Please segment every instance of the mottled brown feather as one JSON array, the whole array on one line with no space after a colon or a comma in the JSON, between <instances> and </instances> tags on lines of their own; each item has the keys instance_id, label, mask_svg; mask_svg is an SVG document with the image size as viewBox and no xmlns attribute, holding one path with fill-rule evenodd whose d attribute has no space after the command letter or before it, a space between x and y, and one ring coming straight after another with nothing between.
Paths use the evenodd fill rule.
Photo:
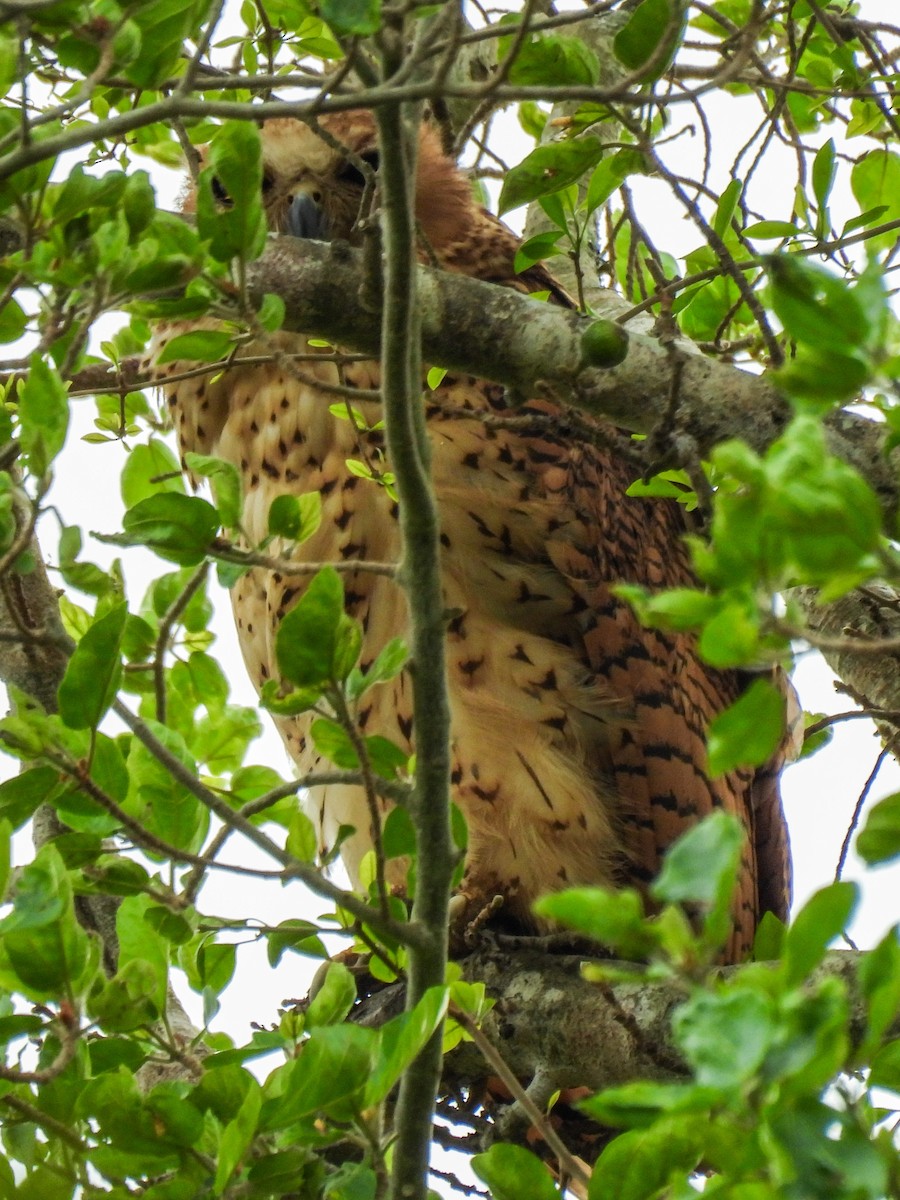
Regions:
<instances>
[{"instance_id":1,"label":"mottled brown feather","mask_svg":"<svg viewBox=\"0 0 900 1200\"><path fill-rule=\"evenodd\" d=\"M465 893L476 903L496 892L506 896L505 913L528 926L531 902L542 892L570 884L647 885L669 846L684 830L717 807L737 815L749 835L736 887L735 931L726 955L734 960L746 952L764 909L785 917L791 889L776 762L760 773L736 772L711 782L705 772L705 732L710 720L739 695L745 683L738 673L714 671L700 661L692 638L645 629L611 587L622 580L654 588L692 584L681 511L675 503L628 498L629 470L609 453L567 436L561 412L543 401L527 406L545 425L538 434L486 428L478 414L507 411L503 389L476 379L447 376L429 412L435 485L441 506L445 603L453 614L448 633L454 795L470 825ZM277 364L233 367L214 383L165 385L182 448L229 457L242 470L247 496L244 526L251 544L265 536L268 505L279 492L323 491L323 526L295 555L308 561L358 557L395 561L401 552L395 507L384 489L359 479L346 468L346 458L378 458L382 434L361 432L328 414L333 397ZM571 306L571 299L541 264L518 276L512 267L518 240L475 202L466 179L442 153L436 134L422 129L416 192L423 261L523 291L549 290L552 302ZM284 230L286 208L299 187L317 198L330 217L333 235L353 239L360 191L347 185L341 155L298 122L283 119L262 128L271 227ZM273 641L281 617L301 593L302 581L254 570L236 584L233 601L244 657L257 685L277 674ZM406 626L403 592L389 580L360 573L346 578L348 610L364 623L366 662ZM371 843L367 810L358 789L330 787L309 800L326 850L343 823L358 830L341 852L353 877ZM367 692L359 715L367 733L383 733L413 751L409 678ZM321 119L329 133L357 154L375 147L374 123L368 113L353 112ZM279 722L289 751L303 771L319 766L304 717ZM331 362L302 367L321 381L377 387L377 363L356 364L340 373ZM267 344L245 346L241 354L309 350L303 335L279 334ZM158 348L182 327L160 330ZM472 417L450 417L446 407L472 411ZM357 405L375 422L377 405ZM162 382L179 367L158 368Z\"/></svg>"}]
</instances>

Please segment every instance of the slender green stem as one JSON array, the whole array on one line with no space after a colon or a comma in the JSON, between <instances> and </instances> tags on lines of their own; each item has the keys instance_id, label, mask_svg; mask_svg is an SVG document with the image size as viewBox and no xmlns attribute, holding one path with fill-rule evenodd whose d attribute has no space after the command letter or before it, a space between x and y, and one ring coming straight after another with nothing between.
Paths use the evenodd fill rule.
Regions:
<instances>
[{"instance_id":1,"label":"slender green stem","mask_svg":"<svg viewBox=\"0 0 900 1200\"><path fill-rule=\"evenodd\" d=\"M404 548L401 578L407 590L410 610L417 772L414 805L418 862L413 909L413 922L427 933L423 943L410 948L407 1005L412 1007L429 987L443 984L447 953L448 902L454 862L449 803L449 709L445 678L443 605L440 574L439 515L429 476L429 449L421 396L420 332L416 291L415 160L420 114L416 105L386 105L377 112L381 146L380 169L385 300L382 331L382 384L388 455L397 480ZM441 1035L438 1031L405 1074L398 1098L391 1195L396 1200L425 1200L434 1105L442 1066ZM402 63L403 30L386 28L383 33L385 75L389 76Z\"/></svg>"}]
</instances>

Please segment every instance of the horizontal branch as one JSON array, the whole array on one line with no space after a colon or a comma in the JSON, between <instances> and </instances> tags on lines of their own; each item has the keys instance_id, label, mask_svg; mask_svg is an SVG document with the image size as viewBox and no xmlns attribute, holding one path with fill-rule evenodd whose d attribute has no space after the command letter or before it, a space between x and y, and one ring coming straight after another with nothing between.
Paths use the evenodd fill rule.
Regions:
<instances>
[{"instance_id":1,"label":"horizontal branch","mask_svg":"<svg viewBox=\"0 0 900 1200\"><path fill-rule=\"evenodd\" d=\"M665 1082L687 1080L691 1075L672 1038L672 1013L688 997L681 980L640 980L610 984L591 983L582 976L583 955L553 953L527 946L527 938L499 938L462 962L464 979L483 982L494 1005L481 1024L482 1032L520 1082L525 1083L539 1104L556 1091L588 1087L592 1092L638 1080ZM866 1010L857 978L863 955L852 951L830 951L806 984L813 989L824 979L842 979L850 999L850 1048L859 1047L867 1029ZM486 1065L478 1046L464 1041L445 1060L444 1085L449 1089L476 1085L495 1071ZM363 1001L351 1019L375 1027L400 1011L402 984L393 984ZM514 1108L499 1116L502 1136L514 1138L517 1123L522 1136L529 1123ZM722 967L721 976L730 978L745 967ZM610 968L628 968L630 964L609 962Z\"/></svg>"},{"instance_id":2,"label":"horizontal branch","mask_svg":"<svg viewBox=\"0 0 900 1200\"><path fill-rule=\"evenodd\" d=\"M520 397L547 396L637 433L650 434L669 418L673 373L670 352L657 338L641 333L630 333L627 357L617 367L601 368L585 365L581 340L592 319L465 276L419 267L419 289L424 361L504 384ZM361 294L362 254L343 243L328 244L273 237L262 258L249 269L250 287L259 300L264 293L276 292L287 304L286 328L324 337L349 349L379 354L381 313L372 309L370 297ZM731 365L690 352L683 357L673 460L707 456L715 444L739 437L760 453L778 437L791 417L791 408L770 382ZM827 418L830 449L860 472L875 491L889 517L900 508L900 450L884 457L885 426L842 410Z\"/></svg>"}]
</instances>

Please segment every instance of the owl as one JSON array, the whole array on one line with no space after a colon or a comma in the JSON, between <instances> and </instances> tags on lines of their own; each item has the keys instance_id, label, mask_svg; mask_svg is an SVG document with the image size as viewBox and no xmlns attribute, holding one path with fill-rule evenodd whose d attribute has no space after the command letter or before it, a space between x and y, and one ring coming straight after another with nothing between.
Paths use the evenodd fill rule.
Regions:
<instances>
[{"instance_id":1,"label":"owl","mask_svg":"<svg viewBox=\"0 0 900 1200\"><path fill-rule=\"evenodd\" d=\"M562 409L544 399L513 407L502 386L458 373L423 391L440 519L451 719L452 793L468 824L468 849L460 896L473 913L494 896L502 897L501 918L521 929L535 928L531 905L540 894L578 884L647 889L672 841L704 816L719 808L736 816L747 835L735 888L729 960L744 955L765 910L785 918L790 892L787 840L775 769L735 771L713 780L706 772L706 727L743 692L745 677L702 663L691 635L644 628L615 589L620 582L656 589L693 585L682 509L672 501L627 496L634 472L620 456L572 433ZM364 462L373 478L386 469L375 362L325 353L304 334L282 332L245 346L219 377L166 382L180 364L157 367L182 449L226 458L239 469L245 488L243 527L249 545L263 541L270 505L279 494L320 493L322 525L305 543L285 550L301 561L400 560L397 505L390 491L347 465ZM371 113L352 111L320 118L322 137L297 119L273 119L262 125L263 200L271 230L298 237L359 242L362 200L377 202L378 137ZM443 152L435 130L421 127L415 195L422 261L571 307L566 293L541 264L515 272L516 236L478 203L464 174ZM306 586L302 577L254 567L233 588L233 607L246 666L257 687L278 676L274 642L280 623ZM373 844L372 818L361 788L338 783L311 790L308 803L325 856L344 827L353 827L339 849L352 881ZM345 574L346 610L364 629L363 666L407 628L406 600L394 579L362 570ZM415 747L410 678L403 674L364 693L355 715L364 733L387 736L412 755ZM288 751L302 773L324 769L304 715L278 721ZM187 326L170 324L157 333L158 349ZM339 412L341 402L352 403L356 420Z\"/></svg>"}]
</instances>

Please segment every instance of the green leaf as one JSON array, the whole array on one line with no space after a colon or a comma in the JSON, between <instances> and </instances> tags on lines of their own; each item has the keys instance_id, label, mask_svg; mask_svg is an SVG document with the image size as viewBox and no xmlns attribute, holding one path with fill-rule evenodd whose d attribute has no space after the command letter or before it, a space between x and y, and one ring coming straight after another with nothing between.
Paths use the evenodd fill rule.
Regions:
<instances>
[{"instance_id":1,"label":"green leaf","mask_svg":"<svg viewBox=\"0 0 900 1200\"><path fill-rule=\"evenodd\" d=\"M307 539L318 530L321 520L321 497L318 491L299 495L280 495L273 500L268 514L268 531L271 535L283 537L299 543Z\"/></svg>"},{"instance_id":2,"label":"green leaf","mask_svg":"<svg viewBox=\"0 0 900 1200\"><path fill-rule=\"evenodd\" d=\"M276 636L276 655L279 667L284 677L302 689L326 683L333 679L335 659L344 615L343 585L338 572L327 566L314 576L300 600L283 618Z\"/></svg>"},{"instance_id":3,"label":"green leaf","mask_svg":"<svg viewBox=\"0 0 900 1200\"><path fill-rule=\"evenodd\" d=\"M149 925L169 942L175 945L183 945L190 941L195 932L194 923L177 913L162 905L147 908L145 915L145 919Z\"/></svg>"},{"instance_id":4,"label":"green leaf","mask_svg":"<svg viewBox=\"0 0 900 1200\"><path fill-rule=\"evenodd\" d=\"M195 697L206 707L211 716L224 711L229 692L228 681L221 666L218 661L202 651L193 651L186 662Z\"/></svg>"},{"instance_id":5,"label":"green leaf","mask_svg":"<svg viewBox=\"0 0 900 1200\"><path fill-rule=\"evenodd\" d=\"M521 1147L509 1144L495 1143L484 1153L475 1155L471 1161L473 1171L489 1187L494 1200L555 1200L560 1200L561 1194L555 1186L547 1166L531 1152Z\"/></svg>"},{"instance_id":6,"label":"green leaf","mask_svg":"<svg viewBox=\"0 0 900 1200\"><path fill-rule=\"evenodd\" d=\"M772 374L772 382L793 400L801 402L816 412L827 412L838 403L851 400L865 387L873 373L873 364L866 356L855 351L844 352L822 347L812 348L800 345L794 357Z\"/></svg>"},{"instance_id":7,"label":"green leaf","mask_svg":"<svg viewBox=\"0 0 900 1200\"><path fill-rule=\"evenodd\" d=\"M740 488L721 489L716 499L712 530L712 553L695 547L695 563L702 578L733 589L742 584L753 607L760 577L774 587L805 583L815 584L832 597L870 576L878 568L882 518L877 498L856 472L828 451L820 419L805 415L796 417L761 460L740 442L720 444L712 453L716 469L738 481Z\"/></svg>"},{"instance_id":8,"label":"green leaf","mask_svg":"<svg viewBox=\"0 0 900 1200\"><path fill-rule=\"evenodd\" d=\"M869 225L873 224L887 212L887 206L880 205L846 221L841 230L841 237L845 237L858 229L864 228Z\"/></svg>"},{"instance_id":9,"label":"green leaf","mask_svg":"<svg viewBox=\"0 0 900 1200\"><path fill-rule=\"evenodd\" d=\"M240 525L243 511L243 501L241 475L233 463L217 457L188 452L185 455L186 465L194 475L209 479L215 504L218 511L221 525L227 528L235 528Z\"/></svg>"},{"instance_id":10,"label":"green leaf","mask_svg":"<svg viewBox=\"0 0 900 1200\"><path fill-rule=\"evenodd\" d=\"M575 930L633 960L645 958L657 947L658 940L645 916L641 896L631 888L618 891L603 888L583 887L545 895L534 903L533 910L538 916L550 919Z\"/></svg>"},{"instance_id":11,"label":"green leaf","mask_svg":"<svg viewBox=\"0 0 900 1200\"><path fill-rule=\"evenodd\" d=\"M236 1117L223 1129L218 1148L214 1186L214 1195L220 1195L250 1149L256 1130L262 1103L262 1091L256 1080L252 1079Z\"/></svg>"},{"instance_id":12,"label":"green leaf","mask_svg":"<svg viewBox=\"0 0 900 1200\"><path fill-rule=\"evenodd\" d=\"M268 766L249 765L234 772L231 782L231 793L235 803L243 804L249 801L257 800L263 795L280 786L284 781L280 774Z\"/></svg>"},{"instance_id":13,"label":"green leaf","mask_svg":"<svg viewBox=\"0 0 900 1200\"><path fill-rule=\"evenodd\" d=\"M837 164L834 138L829 138L818 150L813 161L812 174L813 189L820 215L820 221L827 208L829 198L835 181ZM827 232L823 227L821 233Z\"/></svg>"},{"instance_id":14,"label":"green leaf","mask_svg":"<svg viewBox=\"0 0 900 1200\"><path fill-rule=\"evenodd\" d=\"M320 937L318 928L310 922L297 919L290 919L280 923L267 937L267 955L270 966L277 966L286 950L290 949L298 953L321 958L328 958L328 952Z\"/></svg>"},{"instance_id":15,"label":"green leaf","mask_svg":"<svg viewBox=\"0 0 900 1200\"><path fill-rule=\"evenodd\" d=\"M883 220L890 221L900 217L900 156L895 151L879 148L869 150L860 157L851 170L850 180L853 193L863 212L881 207ZM893 247L896 241L896 231L889 231L869 241L873 254Z\"/></svg>"},{"instance_id":16,"label":"green leaf","mask_svg":"<svg viewBox=\"0 0 900 1200\"><path fill-rule=\"evenodd\" d=\"M620 1135L606 1147L594 1167L588 1188L588 1200L646 1200L669 1193L668 1182L673 1181L672 1195L685 1193L676 1193L677 1181L692 1173L702 1156L709 1127L708 1122L700 1118L671 1117L662 1119L649 1129L631 1131Z\"/></svg>"},{"instance_id":17,"label":"green leaf","mask_svg":"<svg viewBox=\"0 0 900 1200\"><path fill-rule=\"evenodd\" d=\"M151 438L148 443L135 445L127 457L120 479L121 494L124 503L129 509L150 496L160 492L186 493L179 462L169 447L157 438Z\"/></svg>"},{"instance_id":18,"label":"green leaf","mask_svg":"<svg viewBox=\"0 0 900 1200\"><path fill-rule=\"evenodd\" d=\"M260 135L251 122L226 121L214 133L207 152L208 166L201 172L196 199L197 228L201 237L209 240L211 254L220 261L228 262L234 258L251 259L260 256L265 244L267 228L262 202L262 171ZM219 198L223 194L228 198L224 202Z\"/></svg>"},{"instance_id":19,"label":"green leaf","mask_svg":"<svg viewBox=\"0 0 900 1200\"><path fill-rule=\"evenodd\" d=\"M19 386L18 405L21 444L30 473L40 479L65 443L69 416L67 391L56 369L48 365L37 353L30 357L27 378Z\"/></svg>"},{"instance_id":20,"label":"green leaf","mask_svg":"<svg viewBox=\"0 0 900 1200\"><path fill-rule=\"evenodd\" d=\"M735 210L743 188L743 182L739 179L733 177L720 198L713 220L713 229L720 238L724 238L728 233Z\"/></svg>"},{"instance_id":21,"label":"green leaf","mask_svg":"<svg viewBox=\"0 0 900 1200\"><path fill-rule=\"evenodd\" d=\"M28 322L24 311L17 301L11 298L7 298L0 308L0 343L8 343L17 341L24 333Z\"/></svg>"},{"instance_id":22,"label":"green leaf","mask_svg":"<svg viewBox=\"0 0 900 1200\"><path fill-rule=\"evenodd\" d=\"M692 901L710 905L720 902L723 895L730 900L746 835L739 821L729 813L717 810L679 837L666 853L660 873L650 888L651 894L661 900L675 903Z\"/></svg>"},{"instance_id":23,"label":"green leaf","mask_svg":"<svg viewBox=\"0 0 900 1200\"><path fill-rule=\"evenodd\" d=\"M770 911L766 911L762 916L757 927L752 949L752 960L759 962L767 962L778 958L782 955L786 928L785 924Z\"/></svg>"},{"instance_id":24,"label":"green leaf","mask_svg":"<svg viewBox=\"0 0 900 1200\"><path fill-rule=\"evenodd\" d=\"M207 992L217 995L232 981L236 966L236 945L218 942L205 938L197 949L192 971L187 971L192 984ZM186 965L185 957L181 956L182 965Z\"/></svg>"},{"instance_id":25,"label":"green leaf","mask_svg":"<svg viewBox=\"0 0 900 1200\"><path fill-rule=\"evenodd\" d=\"M41 849L36 859L21 870L16 883L12 911L0 921L0 948L27 993L37 997L57 997L70 991L77 991L79 978L89 966L91 950L88 936L75 920L71 884L63 861L55 846L51 843Z\"/></svg>"},{"instance_id":26,"label":"green leaf","mask_svg":"<svg viewBox=\"0 0 900 1200\"><path fill-rule=\"evenodd\" d=\"M795 255L779 254L766 259L773 308L790 336L798 341L816 348L852 349L865 344L872 328L867 314L850 285L819 266Z\"/></svg>"},{"instance_id":27,"label":"green leaf","mask_svg":"<svg viewBox=\"0 0 900 1200\"><path fill-rule=\"evenodd\" d=\"M352 700L362 695L368 688L378 683L389 681L397 676L405 665L409 657L408 647L404 639L398 637L392 639L384 646L375 659L364 672L359 667L352 672L348 679L348 694Z\"/></svg>"},{"instance_id":28,"label":"green leaf","mask_svg":"<svg viewBox=\"0 0 900 1200\"><path fill-rule=\"evenodd\" d=\"M324 973L315 977L317 986L304 1016L307 1029L317 1026L340 1024L349 1014L357 998L357 988L353 975L343 963L333 961L326 964Z\"/></svg>"},{"instance_id":29,"label":"green leaf","mask_svg":"<svg viewBox=\"0 0 900 1200\"><path fill-rule=\"evenodd\" d=\"M631 71L638 71L652 61L653 65L639 75L640 82L650 82L661 77L669 67L682 36L686 19L686 6L682 6L678 0L643 0L632 12L626 24L616 35L613 41L614 52L619 61Z\"/></svg>"},{"instance_id":30,"label":"green leaf","mask_svg":"<svg viewBox=\"0 0 900 1200\"><path fill-rule=\"evenodd\" d=\"M392 779L407 766L409 755L395 743L379 735L371 735L365 738L365 745L371 765L376 774L385 779Z\"/></svg>"},{"instance_id":31,"label":"green leaf","mask_svg":"<svg viewBox=\"0 0 900 1200\"><path fill-rule=\"evenodd\" d=\"M716 611L718 604L717 597L693 588L672 588L656 594L649 594L644 588L633 585L617 584L614 589L616 594L628 601L640 616L641 622L655 628L678 630L688 630L696 628L708 620ZM632 485L627 494L643 494Z\"/></svg>"},{"instance_id":32,"label":"green leaf","mask_svg":"<svg viewBox=\"0 0 900 1200\"><path fill-rule=\"evenodd\" d=\"M297 808L292 816L285 847L287 851L303 862L311 862L315 860L318 848L318 840L315 827L311 819L303 810Z\"/></svg>"},{"instance_id":33,"label":"green leaf","mask_svg":"<svg viewBox=\"0 0 900 1200\"><path fill-rule=\"evenodd\" d=\"M381 23L381 0L320 0L319 9L322 18L337 36L370 36L379 30Z\"/></svg>"},{"instance_id":34,"label":"green leaf","mask_svg":"<svg viewBox=\"0 0 900 1200\"><path fill-rule=\"evenodd\" d=\"M9 821L0 819L0 894L6 897L11 865L11 850L12 826Z\"/></svg>"},{"instance_id":35,"label":"green leaf","mask_svg":"<svg viewBox=\"0 0 900 1200\"><path fill-rule=\"evenodd\" d=\"M200 29L209 6L207 0L153 0L152 4L134 6L129 12L138 29L140 38L140 52L128 64L125 73L138 87L152 89L169 76L175 73L185 39L194 35Z\"/></svg>"},{"instance_id":36,"label":"green leaf","mask_svg":"<svg viewBox=\"0 0 900 1200\"><path fill-rule=\"evenodd\" d=\"M122 206L125 217L132 235L139 233L149 225L155 215L156 207L156 196L148 173L141 170L127 176L122 196Z\"/></svg>"},{"instance_id":37,"label":"green leaf","mask_svg":"<svg viewBox=\"0 0 900 1200\"><path fill-rule=\"evenodd\" d=\"M335 721L328 718L319 718L313 722L310 728L310 736L318 753L334 765L345 770L356 770L359 766L359 757L347 731Z\"/></svg>"},{"instance_id":38,"label":"green leaf","mask_svg":"<svg viewBox=\"0 0 900 1200\"><path fill-rule=\"evenodd\" d=\"M0 817L17 829L30 820L39 805L49 802L62 785L58 770L48 766L36 766L0 783Z\"/></svg>"},{"instance_id":39,"label":"green leaf","mask_svg":"<svg viewBox=\"0 0 900 1200\"><path fill-rule=\"evenodd\" d=\"M894 1040L886 1044L874 1054L871 1064L871 1072L868 1079L869 1087L884 1087L896 1092L900 1092L900 1040Z\"/></svg>"},{"instance_id":40,"label":"green leaf","mask_svg":"<svg viewBox=\"0 0 900 1200\"><path fill-rule=\"evenodd\" d=\"M119 829L119 820L86 793L70 785L53 802L60 820L71 829L104 837L111 835ZM117 803L124 802L128 788L128 775L126 765L119 746L114 739L98 732L93 735L93 751L90 762L90 773L92 781L108 796Z\"/></svg>"},{"instance_id":41,"label":"green leaf","mask_svg":"<svg viewBox=\"0 0 900 1200\"><path fill-rule=\"evenodd\" d=\"M192 853L199 852L209 821L209 811L140 740L133 738L130 744L128 755L129 791L125 806L130 815L145 824L150 831L171 844ZM194 777L197 773L196 763L188 752L182 737L174 730L148 719L146 723L151 733Z\"/></svg>"},{"instance_id":42,"label":"green leaf","mask_svg":"<svg viewBox=\"0 0 900 1200\"><path fill-rule=\"evenodd\" d=\"M261 704L266 710L277 716L295 716L307 711L319 702L321 698L325 685L290 690L283 694L276 679L268 679L264 684L260 693Z\"/></svg>"},{"instance_id":43,"label":"green leaf","mask_svg":"<svg viewBox=\"0 0 900 1200\"><path fill-rule=\"evenodd\" d=\"M185 566L198 565L206 555L219 529L220 519L217 510L204 499L173 493L158 493L141 501L126 512L123 521L123 528L130 544L147 545L163 558Z\"/></svg>"},{"instance_id":44,"label":"green leaf","mask_svg":"<svg viewBox=\"0 0 900 1200\"><path fill-rule=\"evenodd\" d=\"M597 56L580 38L550 34L530 36L519 48L510 68L508 79L511 83L526 86L553 85L590 85L598 82L600 72ZM512 37L501 39L500 54L505 55L512 42Z\"/></svg>"},{"instance_id":45,"label":"green leaf","mask_svg":"<svg viewBox=\"0 0 900 1200\"><path fill-rule=\"evenodd\" d=\"M343 612L338 623L336 634L332 665L332 674L337 681L345 681L356 666L361 651L363 638L363 628L359 621Z\"/></svg>"},{"instance_id":46,"label":"green leaf","mask_svg":"<svg viewBox=\"0 0 900 1200\"><path fill-rule=\"evenodd\" d=\"M602 158L603 147L599 139L591 136L537 147L520 163L509 171L504 180L499 203L499 211L502 215L539 197L560 191L576 181Z\"/></svg>"},{"instance_id":47,"label":"green leaf","mask_svg":"<svg viewBox=\"0 0 900 1200\"><path fill-rule=\"evenodd\" d=\"M790 222L775 220L767 220L750 225L743 232L745 237L756 240L765 240L789 238L797 236L800 231L795 225Z\"/></svg>"},{"instance_id":48,"label":"green leaf","mask_svg":"<svg viewBox=\"0 0 900 1200\"><path fill-rule=\"evenodd\" d=\"M448 990L444 987L434 987L427 990L413 1009L394 1018L382 1027L373 1068L366 1085L365 1100L367 1106L375 1105L383 1101L432 1036L437 1035L447 1010Z\"/></svg>"},{"instance_id":49,"label":"green leaf","mask_svg":"<svg viewBox=\"0 0 900 1200\"><path fill-rule=\"evenodd\" d=\"M235 346L235 333L217 329L199 329L175 336L166 342L156 359L158 365L174 362L218 362L226 358Z\"/></svg>"},{"instance_id":50,"label":"green leaf","mask_svg":"<svg viewBox=\"0 0 900 1200\"><path fill-rule=\"evenodd\" d=\"M896 792L880 800L869 812L865 825L858 835L856 841L856 851L870 866L890 861L900 855L900 792Z\"/></svg>"},{"instance_id":51,"label":"green leaf","mask_svg":"<svg viewBox=\"0 0 900 1200\"><path fill-rule=\"evenodd\" d=\"M197 588L193 570L185 569L163 575L152 583L142 603L141 615L147 618L148 624L155 625L155 618L162 619L176 602L181 610L180 621L185 630L191 633L204 633L213 614L213 609L204 587ZM182 603L184 591L191 586L194 590L186 606Z\"/></svg>"},{"instance_id":52,"label":"green leaf","mask_svg":"<svg viewBox=\"0 0 900 1200\"><path fill-rule=\"evenodd\" d=\"M704 625L698 645L701 657L709 664L720 669L740 666L758 659L760 636L760 616L753 597L738 592L733 600L725 603L719 609Z\"/></svg>"},{"instance_id":53,"label":"green leaf","mask_svg":"<svg viewBox=\"0 0 900 1200\"><path fill-rule=\"evenodd\" d=\"M147 912L155 903L147 896L127 896L122 899L116 912L116 930L119 944L118 975L132 962L140 964L138 975L133 976L136 981L140 975L140 987L151 1000L157 1016L165 1011L169 960L169 947L167 942L146 919Z\"/></svg>"},{"instance_id":54,"label":"green leaf","mask_svg":"<svg viewBox=\"0 0 900 1200\"><path fill-rule=\"evenodd\" d=\"M548 231L537 234L521 244L516 251L514 262L514 272L519 273L527 270L536 263L561 252L557 244L562 236L561 231ZM429 381L429 386L433 388L437 386ZM441 369L441 380L446 372Z\"/></svg>"},{"instance_id":55,"label":"green leaf","mask_svg":"<svg viewBox=\"0 0 900 1200\"><path fill-rule=\"evenodd\" d=\"M644 173L647 161L639 151L631 149L622 149L602 160L596 167L591 176L588 186L585 201L585 207L588 215L597 210L630 175Z\"/></svg>"},{"instance_id":56,"label":"green leaf","mask_svg":"<svg viewBox=\"0 0 900 1200\"><path fill-rule=\"evenodd\" d=\"M80 563L76 561L82 549L81 531L76 525L62 528L59 541L59 569L66 583L79 590L97 596L103 596L117 588L118 582L113 573L107 573L93 563Z\"/></svg>"},{"instance_id":57,"label":"green leaf","mask_svg":"<svg viewBox=\"0 0 900 1200\"><path fill-rule=\"evenodd\" d=\"M782 969L788 982L793 985L804 981L812 969L821 962L827 948L848 926L859 899L858 887L850 882L838 881L816 892L794 918L787 932L782 963Z\"/></svg>"},{"instance_id":58,"label":"green leaf","mask_svg":"<svg viewBox=\"0 0 900 1200\"><path fill-rule=\"evenodd\" d=\"M390 809L385 819L382 830L382 844L386 858L394 858L406 856L414 857L416 849L416 839L415 828L409 813L405 808L395 807Z\"/></svg>"},{"instance_id":59,"label":"green leaf","mask_svg":"<svg viewBox=\"0 0 900 1200\"><path fill-rule=\"evenodd\" d=\"M356 1119L362 1109L364 1092L377 1049L378 1035L374 1030L350 1024L316 1027L311 1033L298 1058L273 1072L264 1086L265 1097L259 1127L268 1131L283 1129L322 1113L338 1121Z\"/></svg>"},{"instance_id":60,"label":"green leaf","mask_svg":"<svg viewBox=\"0 0 900 1200\"><path fill-rule=\"evenodd\" d=\"M865 1061L865 1050L873 1048L887 1032L900 1009L900 946L896 928L890 930L875 948L860 958L858 978L860 987L868 1008L868 1026L865 1045L858 1053L858 1061Z\"/></svg>"},{"instance_id":61,"label":"green leaf","mask_svg":"<svg viewBox=\"0 0 900 1200\"><path fill-rule=\"evenodd\" d=\"M773 1000L761 991L734 987L719 995L698 991L676 1011L673 1018L673 1034L677 1044L694 1070L699 1085L727 1090L739 1088L758 1072L769 1049L778 1036L779 1029Z\"/></svg>"},{"instance_id":62,"label":"green leaf","mask_svg":"<svg viewBox=\"0 0 900 1200\"><path fill-rule=\"evenodd\" d=\"M124 1033L152 1023L162 1015L159 1006L159 974L147 961L131 960L117 970L116 975L91 995L89 1003L90 1014L106 1032Z\"/></svg>"},{"instance_id":63,"label":"green leaf","mask_svg":"<svg viewBox=\"0 0 900 1200\"><path fill-rule=\"evenodd\" d=\"M284 322L286 311L285 303L281 296L274 293L267 293L263 298L262 302L257 312L257 319L261 327L268 332L275 332L281 329Z\"/></svg>"},{"instance_id":64,"label":"green leaf","mask_svg":"<svg viewBox=\"0 0 900 1200\"><path fill-rule=\"evenodd\" d=\"M58 689L59 714L65 724L72 729L96 728L115 697L121 677L121 643L127 611L126 604L120 604L94 623L75 648Z\"/></svg>"},{"instance_id":65,"label":"green leaf","mask_svg":"<svg viewBox=\"0 0 900 1200\"><path fill-rule=\"evenodd\" d=\"M328 1177L327 1191L323 1193L323 1200L377 1200L379 1192L379 1178L371 1167L361 1163L345 1163ZM436 1192L428 1191L428 1200L437 1200Z\"/></svg>"},{"instance_id":66,"label":"green leaf","mask_svg":"<svg viewBox=\"0 0 900 1200\"><path fill-rule=\"evenodd\" d=\"M658 1083L640 1080L609 1088L580 1101L577 1107L600 1123L614 1128L650 1126L663 1112L683 1112L703 1110L718 1103L721 1097L718 1089L704 1089L692 1083Z\"/></svg>"},{"instance_id":67,"label":"green leaf","mask_svg":"<svg viewBox=\"0 0 900 1200\"><path fill-rule=\"evenodd\" d=\"M198 762L205 763L210 772L218 775L227 773L240 766L250 743L262 733L263 728L255 708L235 705L227 705L197 722L194 734L190 741L191 750Z\"/></svg>"},{"instance_id":68,"label":"green leaf","mask_svg":"<svg viewBox=\"0 0 900 1200\"><path fill-rule=\"evenodd\" d=\"M754 766L764 764L775 751L784 733L785 717L785 703L783 694L767 680L760 678L754 681L738 700L711 722L708 733L709 776L716 779L739 766Z\"/></svg>"}]
</instances>

